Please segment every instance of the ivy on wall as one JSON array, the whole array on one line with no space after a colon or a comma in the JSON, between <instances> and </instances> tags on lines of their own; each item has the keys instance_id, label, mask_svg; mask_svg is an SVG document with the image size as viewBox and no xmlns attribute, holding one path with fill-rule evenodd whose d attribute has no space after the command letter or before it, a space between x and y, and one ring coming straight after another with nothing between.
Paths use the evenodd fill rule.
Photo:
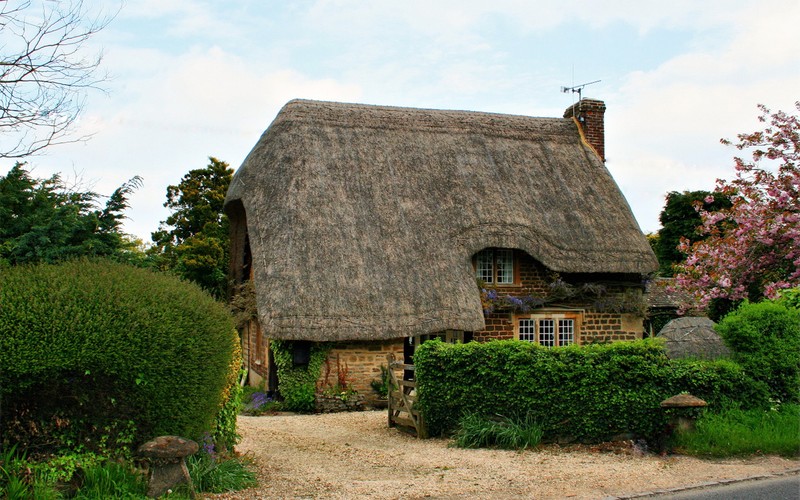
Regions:
<instances>
[{"instance_id":1,"label":"ivy on wall","mask_svg":"<svg viewBox=\"0 0 800 500\"><path fill-rule=\"evenodd\" d=\"M310 357L308 365L295 365L293 358L294 341L271 340L271 344L278 373L278 389L284 400L284 405L287 410L301 412L312 412L315 408L316 383L320 376L322 366L332 348L332 344L320 343L313 343L310 348Z\"/></svg>"}]
</instances>

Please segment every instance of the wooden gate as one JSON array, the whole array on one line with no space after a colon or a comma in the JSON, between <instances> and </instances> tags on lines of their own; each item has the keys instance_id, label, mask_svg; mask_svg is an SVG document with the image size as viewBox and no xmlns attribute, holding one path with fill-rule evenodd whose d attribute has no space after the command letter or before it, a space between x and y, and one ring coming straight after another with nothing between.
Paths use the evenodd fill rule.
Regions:
<instances>
[{"instance_id":1,"label":"wooden gate","mask_svg":"<svg viewBox=\"0 0 800 500\"><path fill-rule=\"evenodd\" d=\"M410 431L413 430L418 438L427 438L427 432L422 414L417 407L416 383L414 375L414 365L409 365L396 361L394 353L387 355L390 379L390 385L388 393L388 427L399 427ZM395 373L399 370L411 375L399 379Z\"/></svg>"}]
</instances>

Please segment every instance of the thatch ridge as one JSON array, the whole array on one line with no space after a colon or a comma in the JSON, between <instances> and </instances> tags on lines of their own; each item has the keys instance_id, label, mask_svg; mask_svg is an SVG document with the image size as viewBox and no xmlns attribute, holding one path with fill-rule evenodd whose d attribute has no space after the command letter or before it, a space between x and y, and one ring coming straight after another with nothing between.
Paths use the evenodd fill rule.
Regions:
<instances>
[{"instance_id":1,"label":"thatch ridge","mask_svg":"<svg viewBox=\"0 0 800 500\"><path fill-rule=\"evenodd\" d=\"M481 330L484 323L470 258L476 251L492 246L522 249L554 271L592 273L648 273L658 265L616 184L597 155L583 143L572 119L530 117L474 112L417 109L294 100L282 109L234 176L226 203L241 200L247 215L261 325L268 337L342 340L390 338L451 329Z\"/></svg>"}]
</instances>

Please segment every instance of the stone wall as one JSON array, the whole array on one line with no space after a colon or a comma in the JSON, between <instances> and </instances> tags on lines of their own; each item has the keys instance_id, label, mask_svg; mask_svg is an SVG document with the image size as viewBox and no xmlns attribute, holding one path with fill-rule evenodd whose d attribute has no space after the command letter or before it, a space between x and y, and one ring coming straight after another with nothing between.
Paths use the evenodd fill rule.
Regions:
<instances>
[{"instance_id":1,"label":"stone wall","mask_svg":"<svg viewBox=\"0 0 800 500\"><path fill-rule=\"evenodd\" d=\"M403 338L384 341L366 341L339 343L335 344L322 368L317 386L322 389L336 386L339 375L346 371L345 376L350 387L365 397L368 403L374 401L377 397L370 384L373 379L381 380L381 366L387 366L387 357L388 353L394 353L397 360L403 361Z\"/></svg>"}]
</instances>

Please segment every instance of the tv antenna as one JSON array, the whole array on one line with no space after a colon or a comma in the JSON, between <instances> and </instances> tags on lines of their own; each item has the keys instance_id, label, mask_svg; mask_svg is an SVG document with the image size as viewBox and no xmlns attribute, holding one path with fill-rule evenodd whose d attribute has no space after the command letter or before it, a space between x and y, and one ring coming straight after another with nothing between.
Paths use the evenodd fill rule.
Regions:
<instances>
[{"instance_id":1,"label":"tv antenna","mask_svg":"<svg viewBox=\"0 0 800 500\"><path fill-rule=\"evenodd\" d=\"M582 100L582 92L583 88L587 86L593 84L598 83L602 80L597 80L595 81L589 82L569 87L562 86L560 90L564 93L568 93L570 92L578 94L578 101Z\"/></svg>"}]
</instances>

